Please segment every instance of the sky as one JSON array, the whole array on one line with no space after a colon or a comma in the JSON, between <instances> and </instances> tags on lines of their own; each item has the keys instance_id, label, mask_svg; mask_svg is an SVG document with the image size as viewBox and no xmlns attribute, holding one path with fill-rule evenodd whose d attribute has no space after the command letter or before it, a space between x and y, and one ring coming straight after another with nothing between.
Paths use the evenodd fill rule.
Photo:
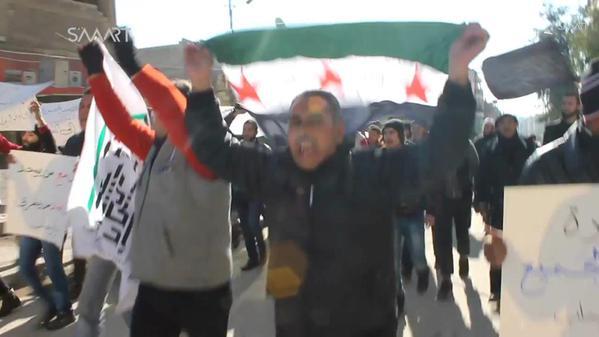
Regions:
<instances>
[{"instance_id":1,"label":"sky","mask_svg":"<svg viewBox=\"0 0 599 337\"><path fill-rule=\"evenodd\" d=\"M246 0L231 0L233 7L233 25L235 30L256 28L275 27L275 18L281 18L287 26L326 23L380 21L438 21L454 23L478 22L489 31L491 38L486 49L470 66L481 74L480 69L484 59L522 47L534 41L536 29L544 27L545 23L540 14L544 3L567 6L573 9L586 2L585 0L367 0L251 0L248 5ZM229 20L228 0L172 0L164 1L116 0L117 25L130 27L138 48L178 43L183 38L195 41L204 40L230 31ZM509 113L524 117L544 113L541 103L534 94L518 99L498 101L499 108L505 113ZM495 100L484 84L487 102Z\"/></svg>"}]
</instances>

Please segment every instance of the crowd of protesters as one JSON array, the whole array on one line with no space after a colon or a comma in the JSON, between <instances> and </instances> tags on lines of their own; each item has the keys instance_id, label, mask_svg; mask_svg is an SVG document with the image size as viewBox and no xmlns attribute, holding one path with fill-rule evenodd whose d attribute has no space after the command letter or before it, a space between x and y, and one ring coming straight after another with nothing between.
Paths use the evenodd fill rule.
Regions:
<instances>
[{"instance_id":1,"label":"crowd of protesters","mask_svg":"<svg viewBox=\"0 0 599 337\"><path fill-rule=\"evenodd\" d=\"M267 265L267 291L274 299L276 336L395 336L399 316L406 309L404 289L415 274L417 292L424 295L432 278L425 252L426 227L431 228L439 302L452 299L453 235L457 240L459 277L469 278L470 228L473 209L482 215L488 239L484 252L490 263L490 301L499 303L501 296L501 264L505 256L502 235L505 186L599 181L599 70L596 62L582 84L581 94L571 93L563 97L563 119L547 126L541 148L518 133L518 118L508 114L484 120L480 138L469 140L474 122L475 102L468 81L468 65L485 47L489 35L479 25L471 24L451 48L448 79L433 122L397 120L373 121L357 136L355 144L346 144L340 105L334 95L320 90L302 92L291 102L287 149L275 151L258 139L258 123L245 121L240 141L231 136L227 126L244 109L236 109L223 121L212 87L212 56L206 48L193 44L184 49L189 81L172 81L150 65L138 62L132 42L113 42L114 57L146 100L152 126L132 118L104 74L102 48L94 41L78 50L89 75L90 90L83 95L79 110L82 132L70 138L60 153L79 157L83 146L86 121L92 98L114 136L144 162L137 186L131 254L132 276L141 282L134 307L124 317L133 336L178 336L183 330L190 336L225 336L232 301L231 282L232 275L230 206L236 207L248 257L244 272ZM118 270L114 263L97 257L76 261L74 280L70 292L62 261L61 249L48 242L24 236L20 238L19 270L22 276L46 305L39 326L53 331L76 321L70 301L79 297L76 337L99 336L102 331L102 309ZM12 150L58 153L52 135L43 118L39 103L33 102L30 109L36 120L35 131L23 133L21 146L0 137L0 152L7 154ZM22 305L12 289L0 281L1 317ZM42 254L54 292L43 287L34 264ZM262 222L268 225L268 253Z\"/></svg>"}]
</instances>

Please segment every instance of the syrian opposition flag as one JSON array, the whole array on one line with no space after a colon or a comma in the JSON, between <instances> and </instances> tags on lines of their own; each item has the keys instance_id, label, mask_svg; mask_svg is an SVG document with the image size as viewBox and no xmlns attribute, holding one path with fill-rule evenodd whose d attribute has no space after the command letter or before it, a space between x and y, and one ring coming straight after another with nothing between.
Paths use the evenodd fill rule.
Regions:
<instances>
[{"instance_id":1,"label":"syrian opposition flag","mask_svg":"<svg viewBox=\"0 0 599 337\"><path fill-rule=\"evenodd\" d=\"M114 262L122 273L118 311L122 311L132 308L137 291L137 282L130 278L130 263L129 254L134 217L135 187L142 168L142 163L129 149L115 138L106 125L94 101L93 100L86 126L85 140L68 201L69 219L73 232L74 255L78 257L89 257L95 255ZM141 95L129 78L112 57L105 47L101 45L104 56L104 70L115 92L123 104L134 118L147 120L147 108Z\"/></svg>"},{"instance_id":2,"label":"syrian opposition flag","mask_svg":"<svg viewBox=\"0 0 599 337\"><path fill-rule=\"evenodd\" d=\"M348 134L357 131L370 121L393 116L402 118L430 120L447 78L450 45L462 34L463 26L444 23L404 22L400 23L361 23L326 25L238 32L215 37L205 42L216 56L239 103L252 112L265 133L272 137L284 136L287 126L289 106L294 97L306 90L321 89L331 92L338 98L342 106Z\"/></svg>"}]
</instances>

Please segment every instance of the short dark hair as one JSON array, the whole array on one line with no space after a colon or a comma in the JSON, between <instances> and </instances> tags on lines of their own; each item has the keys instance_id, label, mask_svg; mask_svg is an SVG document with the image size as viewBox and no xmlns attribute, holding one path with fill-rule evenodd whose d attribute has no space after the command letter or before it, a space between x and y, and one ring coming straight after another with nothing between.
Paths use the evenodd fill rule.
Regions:
<instances>
[{"instance_id":1,"label":"short dark hair","mask_svg":"<svg viewBox=\"0 0 599 337\"><path fill-rule=\"evenodd\" d=\"M326 101L328 108L327 110L332 114L333 120L338 121L342 119L341 109L340 104L337 98L331 93L327 91L321 90L308 90L295 97L290 106L290 110L294 106L297 101L307 99L311 97L319 97Z\"/></svg>"},{"instance_id":2,"label":"short dark hair","mask_svg":"<svg viewBox=\"0 0 599 337\"><path fill-rule=\"evenodd\" d=\"M256 131L256 132L258 131L258 127L257 123L253 120L250 119L245 122L244 121L244 125L246 124L250 124L254 126L254 128Z\"/></svg>"}]
</instances>

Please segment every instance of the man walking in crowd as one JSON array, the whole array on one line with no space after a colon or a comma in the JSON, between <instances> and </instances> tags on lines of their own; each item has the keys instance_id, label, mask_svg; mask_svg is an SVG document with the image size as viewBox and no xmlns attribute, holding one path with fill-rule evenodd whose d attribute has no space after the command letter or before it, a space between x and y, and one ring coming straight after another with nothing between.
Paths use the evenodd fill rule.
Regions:
<instances>
[{"instance_id":1,"label":"man walking in crowd","mask_svg":"<svg viewBox=\"0 0 599 337\"><path fill-rule=\"evenodd\" d=\"M288 133L288 149L273 153L240 147L224 140L226 129L211 89L212 57L207 49L192 45L186 47L186 64L193 88L184 118L191 138L178 142L179 147L191 147L198 157L222 177L243 188L253 196L265 201L268 211L266 215L271 233L271 255L268 279L269 292L276 297L275 320L277 336L395 336L397 322L395 297L396 293L393 251L392 211L404 200L418 198L449 170L460 164L454 159L464 152L473 121L475 104L468 82L468 65L485 47L489 35L478 24L471 24L451 48L449 78L428 141L418 146L382 152L379 156L375 151L361 151L351 155L344 143L344 126L339 103L333 95L324 91L306 91L295 98L290 107L291 116ZM172 131L176 121L165 119L165 126Z\"/></svg>"},{"instance_id":2,"label":"man walking in crowd","mask_svg":"<svg viewBox=\"0 0 599 337\"><path fill-rule=\"evenodd\" d=\"M574 124L578 119L580 114L580 99L578 93L572 93L565 95L562 99L562 119L548 123L545 129L543 139L543 144L547 144L563 136L573 123Z\"/></svg>"},{"instance_id":3,"label":"man walking in crowd","mask_svg":"<svg viewBox=\"0 0 599 337\"><path fill-rule=\"evenodd\" d=\"M79 299L77 310L78 318L75 328L74 337L96 337L100 336L103 328L104 319L102 312L107 296L111 289L118 272L116 264L112 261L107 260L95 255L90 257L87 261L83 259L75 259L75 283L71 291L72 297L76 294ZM91 93L91 89L87 89L81 99L79 110L79 120L82 132L69 138L64 148L60 149L63 154L73 156L80 156L82 151L88 117L93 98ZM78 261L84 261L79 263L85 277L77 276ZM130 311L124 315L128 325L130 322ZM81 285L77 282L81 280Z\"/></svg>"},{"instance_id":4,"label":"man walking in crowd","mask_svg":"<svg viewBox=\"0 0 599 337\"><path fill-rule=\"evenodd\" d=\"M506 114L497 119L496 124L498 134L483 147L480 157L480 165L475 185L476 191L475 202L483 217L485 224L501 231L503 224L504 187L517 185L525 163L535 149L518 135L518 119L512 115ZM499 302L501 294L501 269L492 266L490 272L490 287L491 295L490 300Z\"/></svg>"},{"instance_id":5,"label":"man walking in crowd","mask_svg":"<svg viewBox=\"0 0 599 337\"><path fill-rule=\"evenodd\" d=\"M231 257L229 216L230 198L230 185L219 179L188 150L179 151L172 144L188 137L183 123L168 135L158 119L153 118L153 129L131 117L113 90L102 66L103 54L98 44L90 43L80 50L81 58L90 75L89 82L98 107L107 125L119 140L144 161L144 168L136 191L135 212L131 251L132 275L141 281L132 316L131 337L176 337L184 330L190 337L209 336L226 336L229 311L232 300L230 284L231 274ZM186 99L176 86L162 74L149 65L141 67L136 59L133 44L131 39L114 43L117 60L152 108L169 122L169 116L184 113Z\"/></svg>"},{"instance_id":6,"label":"man walking in crowd","mask_svg":"<svg viewBox=\"0 0 599 337\"><path fill-rule=\"evenodd\" d=\"M249 258L247 264L241 269L244 271L249 271L265 264L267 259L267 253L260 220L264 206L260 200L253 200L240 188L233 185L233 199L239 214L240 223L245 241L246 249ZM242 140L240 144L243 147L256 149L260 148L264 151L270 151L270 149L266 144L262 144L257 140L258 126L254 120L249 120L244 123L243 127Z\"/></svg>"},{"instance_id":7,"label":"man walking in crowd","mask_svg":"<svg viewBox=\"0 0 599 337\"><path fill-rule=\"evenodd\" d=\"M473 193L473 182L478 169L479 159L474 144L470 142L461 166L445 179L445 186L441 188L436 203L436 216L433 235L436 261L435 265L440 275L440 284L437 296L438 300L447 300L450 296L453 288L451 278L454 271L453 250L453 239L452 228L455 228L457 243L457 249L460 256L459 261L459 276L465 280L469 275L469 265L470 243L469 230L471 223L471 212Z\"/></svg>"},{"instance_id":8,"label":"man walking in crowd","mask_svg":"<svg viewBox=\"0 0 599 337\"><path fill-rule=\"evenodd\" d=\"M33 289L36 294L42 298L46 305L46 309L39 326L50 330L55 330L65 327L75 320L71 307L68 289L68 281L62 264L61 249L50 242L23 236L20 240L19 267L22 276ZM41 114L39 102L31 102L30 109L36 120L35 130L25 132L22 137L23 146L20 150L37 152L56 153L56 147L54 139ZM43 254L47 271L54 287L54 292L48 291L42 284L35 266L36 259Z\"/></svg>"},{"instance_id":9,"label":"man walking in crowd","mask_svg":"<svg viewBox=\"0 0 599 337\"><path fill-rule=\"evenodd\" d=\"M475 141L475 147L478 155L480 155L486 143L490 140L494 138L496 134L495 131L495 119L488 117L483 120L482 132L481 136Z\"/></svg>"},{"instance_id":10,"label":"man walking in crowd","mask_svg":"<svg viewBox=\"0 0 599 337\"><path fill-rule=\"evenodd\" d=\"M410 274L413 265L415 266L418 276L417 292L422 295L428 289L429 283L429 270L427 264L425 252L424 227L424 212L422 200L417 199L410 202L405 202L401 203L395 213L393 218L395 237L394 248L395 246L395 261L397 288L397 303L398 313L403 313L405 302L401 273L402 269L402 247L406 247L411 259ZM405 146L404 123L398 120L392 120L385 123L383 130L383 140L386 150L391 151Z\"/></svg>"},{"instance_id":11,"label":"man walking in crowd","mask_svg":"<svg viewBox=\"0 0 599 337\"><path fill-rule=\"evenodd\" d=\"M70 137L67 141L64 147L58 147L61 153L68 156L79 157L83 147L86 124L93 97L89 89L86 89L81 99L78 112L80 127L82 131L77 134ZM86 268L86 259L74 258L74 268L73 283L70 292L71 298L74 300L78 298L81 291L84 280Z\"/></svg>"},{"instance_id":12,"label":"man walking in crowd","mask_svg":"<svg viewBox=\"0 0 599 337\"><path fill-rule=\"evenodd\" d=\"M599 183L599 60L594 60L582 83L580 100L582 104L582 118L575 122L565 134L559 139L541 147L528 159L520 181L520 185L547 185L560 184ZM485 249L488 253L486 256L490 263L499 266L504 262L506 255L500 252L506 252L506 246L501 236L493 232L487 235Z\"/></svg>"}]
</instances>

